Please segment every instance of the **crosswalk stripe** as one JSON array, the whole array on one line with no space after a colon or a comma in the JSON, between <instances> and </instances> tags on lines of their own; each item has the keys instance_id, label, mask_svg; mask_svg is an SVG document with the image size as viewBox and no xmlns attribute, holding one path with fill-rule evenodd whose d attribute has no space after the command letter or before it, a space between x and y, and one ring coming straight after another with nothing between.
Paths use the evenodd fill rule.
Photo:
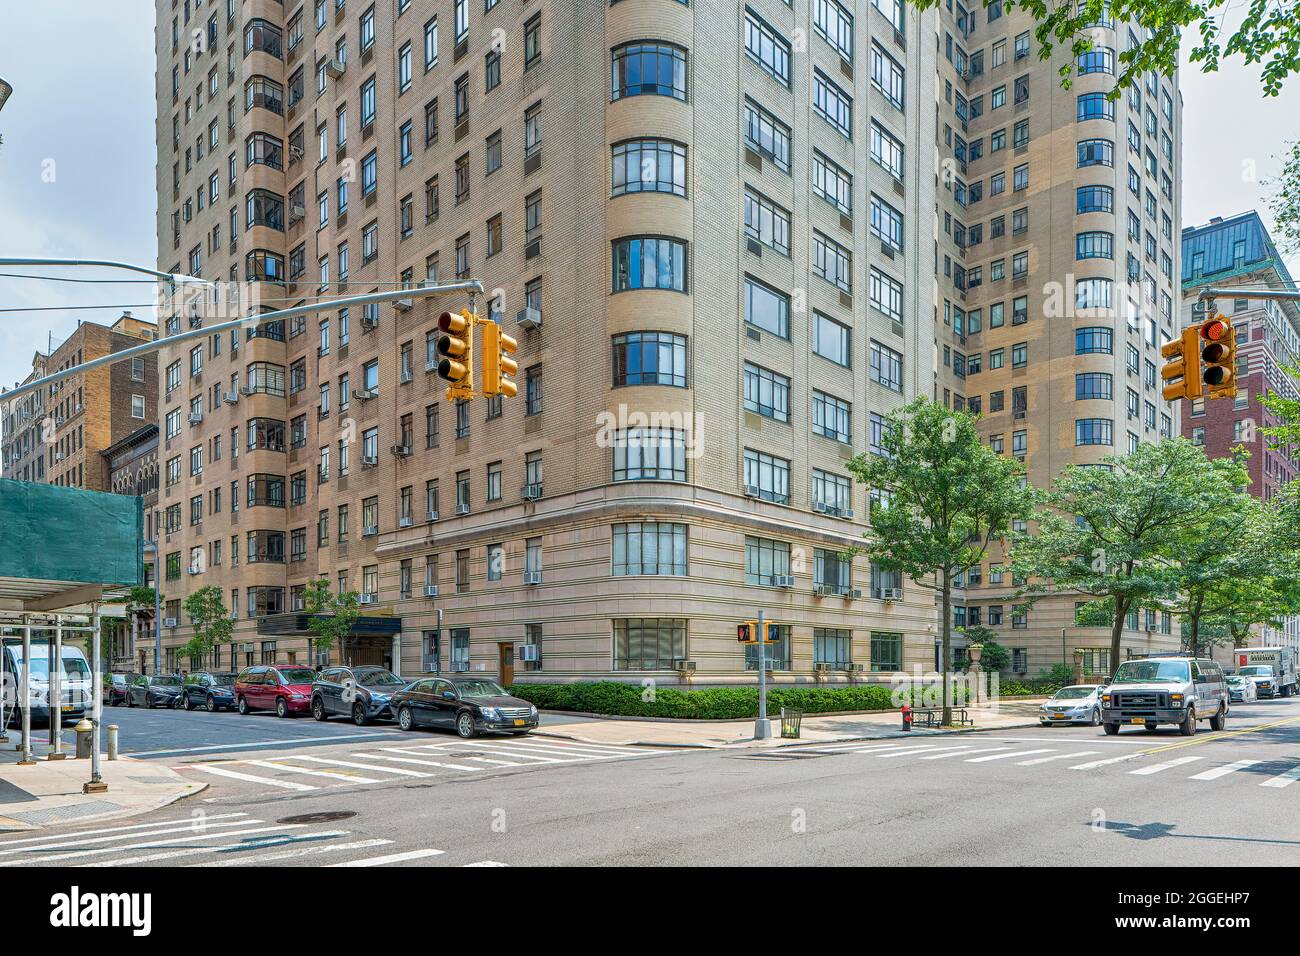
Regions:
<instances>
[{"instance_id":1,"label":"crosswalk stripe","mask_svg":"<svg viewBox=\"0 0 1300 956\"><path fill-rule=\"evenodd\" d=\"M249 856L239 856L229 859L220 859L209 862L190 864L195 867L228 867L248 865L259 865L280 860L369 848L386 845L391 845L394 841L386 839L376 838L348 843L301 847L282 852Z\"/></svg>"},{"instance_id":2,"label":"crosswalk stripe","mask_svg":"<svg viewBox=\"0 0 1300 956\"><path fill-rule=\"evenodd\" d=\"M482 768L458 764L446 763L412 757L391 756L380 753L357 753L352 756L368 759L388 760L398 762L466 771L475 771ZM375 768L387 770L391 768Z\"/></svg>"},{"instance_id":3,"label":"crosswalk stripe","mask_svg":"<svg viewBox=\"0 0 1300 956\"><path fill-rule=\"evenodd\" d=\"M615 759L618 755L614 754L593 754L585 753L569 748L564 748L542 744L514 742L504 748L512 752L519 751L525 753L535 752L547 755L563 755L571 759L588 760Z\"/></svg>"},{"instance_id":4,"label":"crosswalk stripe","mask_svg":"<svg viewBox=\"0 0 1300 956\"><path fill-rule=\"evenodd\" d=\"M463 864L463 867L471 868L476 867L507 867L508 864L490 860L486 860L473 863Z\"/></svg>"},{"instance_id":5,"label":"crosswalk stripe","mask_svg":"<svg viewBox=\"0 0 1300 956\"><path fill-rule=\"evenodd\" d=\"M940 748L936 745L925 745L923 746L915 746L889 752L877 754L881 759L925 753L938 749L953 749L951 748Z\"/></svg>"},{"instance_id":6,"label":"crosswalk stripe","mask_svg":"<svg viewBox=\"0 0 1300 956\"><path fill-rule=\"evenodd\" d=\"M296 791L311 791L319 788L315 786L296 782L274 779L247 774L221 767L203 764L189 764L187 768L201 771L219 776L250 782L269 785Z\"/></svg>"},{"instance_id":7,"label":"crosswalk stripe","mask_svg":"<svg viewBox=\"0 0 1300 956\"><path fill-rule=\"evenodd\" d=\"M1104 759L1071 766L1067 769L1074 770L1084 770L1121 762L1136 758L1142 756L1142 752L1136 752L1117 757Z\"/></svg>"},{"instance_id":8,"label":"crosswalk stripe","mask_svg":"<svg viewBox=\"0 0 1300 956\"><path fill-rule=\"evenodd\" d=\"M97 855L141 849L150 849L166 847L199 839L210 838L213 834L197 834L189 837L174 837L123 846L100 847L88 850L78 850L51 856L39 856L29 859L15 859L0 861L0 866L56 864L75 857ZM220 836L225 837L279 830L302 829L306 824L291 824L255 827L223 832Z\"/></svg>"},{"instance_id":9,"label":"crosswalk stripe","mask_svg":"<svg viewBox=\"0 0 1300 956\"><path fill-rule=\"evenodd\" d=\"M379 780L358 775L350 774L346 771L325 769L317 770L296 766L292 764L274 762L267 760L246 760L243 764L269 769L329 778L336 781L363 784L371 784L380 782Z\"/></svg>"},{"instance_id":10,"label":"crosswalk stripe","mask_svg":"<svg viewBox=\"0 0 1300 956\"><path fill-rule=\"evenodd\" d=\"M475 752L485 752L515 758L524 758L545 763L580 762L580 758L563 758L552 756L546 756L486 745L475 745Z\"/></svg>"},{"instance_id":11,"label":"crosswalk stripe","mask_svg":"<svg viewBox=\"0 0 1300 956\"><path fill-rule=\"evenodd\" d=\"M75 833L52 836L48 834L42 836L3 841L3 846L10 847L22 844L40 843L54 839L62 839L73 836L79 839L102 834L126 834L130 831L136 831L172 825L184 825L194 828L197 820L212 821L249 816L244 812L233 812L231 813L205 815L201 818L197 817L175 818L171 820L81 831Z\"/></svg>"},{"instance_id":12,"label":"crosswalk stripe","mask_svg":"<svg viewBox=\"0 0 1300 956\"><path fill-rule=\"evenodd\" d=\"M326 765L342 766L362 770L367 770L421 778L427 778L435 775L404 768L378 766L371 764L365 764L333 758L326 758L304 755L294 755L294 759L309 761Z\"/></svg>"},{"instance_id":13,"label":"crosswalk stripe","mask_svg":"<svg viewBox=\"0 0 1300 956\"><path fill-rule=\"evenodd\" d=\"M538 766L535 764L525 764L517 762L499 760L477 756L469 756L462 759L472 760L490 764L509 767L532 766Z\"/></svg>"},{"instance_id":14,"label":"crosswalk stripe","mask_svg":"<svg viewBox=\"0 0 1300 956\"><path fill-rule=\"evenodd\" d=\"M1244 759L1194 775L1187 779L1209 781L1263 762L1262 760L1250 759Z\"/></svg>"},{"instance_id":15,"label":"crosswalk stripe","mask_svg":"<svg viewBox=\"0 0 1300 956\"><path fill-rule=\"evenodd\" d=\"M1005 747L994 747L990 748L976 749L965 748L961 751L934 754L918 758L924 760L946 759L951 757L968 756L973 753L983 753L1010 749Z\"/></svg>"},{"instance_id":16,"label":"crosswalk stripe","mask_svg":"<svg viewBox=\"0 0 1300 956\"><path fill-rule=\"evenodd\" d=\"M833 754L862 753L880 752L898 749L905 745L898 744L870 745L832 747L798 748L798 752L807 752Z\"/></svg>"},{"instance_id":17,"label":"crosswalk stripe","mask_svg":"<svg viewBox=\"0 0 1300 956\"><path fill-rule=\"evenodd\" d=\"M1001 753L967 759L966 762L980 763L997 760L1008 759L1013 757L1026 756L1052 752L1052 748L1046 748L1021 751L1014 751L1010 753Z\"/></svg>"},{"instance_id":18,"label":"crosswalk stripe","mask_svg":"<svg viewBox=\"0 0 1300 956\"><path fill-rule=\"evenodd\" d=\"M421 849L383 856L344 861L339 863L331 864L332 867L364 867L383 866L404 861L442 855L445 851L438 849Z\"/></svg>"},{"instance_id":19,"label":"crosswalk stripe","mask_svg":"<svg viewBox=\"0 0 1300 956\"><path fill-rule=\"evenodd\" d=\"M242 819L213 823L206 819L200 822L200 818L175 825L163 826L148 831L125 834L114 834L86 839L77 834L62 834L56 837L46 837L47 843L4 849L0 850L0 855L9 855L81 847L92 844L110 843L116 840L153 837L188 832L201 836L212 830L241 826L252 823L261 823L261 820L248 818L241 813Z\"/></svg>"},{"instance_id":20,"label":"crosswalk stripe","mask_svg":"<svg viewBox=\"0 0 1300 956\"><path fill-rule=\"evenodd\" d=\"M1204 759L1203 755L1197 756L1187 756L1129 771L1130 775L1150 775L1162 772L1168 769Z\"/></svg>"},{"instance_id":21,"label":"crosswalk stripe","mask_svg":"<svg viewBox=\"0 0 1300 956\"><path fill-rule=\"evenodd\" d=\"M1276 788L1280 788L1288 786L1300 779L1300 764L1298 764L1280 774L1261 783L1261 786Z\"/></svg>"},{"instance_id":22,"label":"crosswalk stripe","mask_svg":"<svg viewBox=\"0 0 1300 956\"><path fill-rule=\"evenodd\" d=\"M1100 751L1078 751L1065 753L1023 761L1018 761L1016 766L1033 766L1062 759L1074 758L1101 753Z\"/></svg>"},{"instance_id":23,"label":"crosswalk stripe","mask_svg":"<svg viewBox=\"0 0 1300 956\"><path fill-rule=\"evenodd\" d=\"M647 748L623 747L591 744L584 742L571 742L532 737L519 738L516 742L531 746L548 746L562 749L567 752L583 753L587 752L621 757L629 755L659 753L660 751Z\"/></svg>"},{"instance_id":24,"label":"crosswalk stripe","mask_svg":"<svg viewBox=\"0 0 1300 956\"><path fill-rule=\"evenodd\" d=\"M270 836L218 846L188 848L126 858L116 858L88 863L79 864L79 868L98 868L122 866L149 863L186 856L217 852L245 851L267 846L277 846L287 843L321 839L347 835L348 831L336 830L308 834Z\"/></svg>"}]
</instances>

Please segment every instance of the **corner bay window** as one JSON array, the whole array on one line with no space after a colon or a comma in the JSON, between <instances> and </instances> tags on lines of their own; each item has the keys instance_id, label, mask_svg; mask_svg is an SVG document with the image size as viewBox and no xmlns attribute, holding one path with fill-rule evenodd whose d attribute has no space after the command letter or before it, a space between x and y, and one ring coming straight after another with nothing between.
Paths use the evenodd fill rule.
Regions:
<instances>
[{"instance_id":1,"label":"corner bay window","mask_svg":"<svg viewBox=\"0 0 1300 956\"><path fill-rule=\"evenodd\" d=\"M687 337L665 332L634 332L614 336L612 341L613 355L613 382L615 387L635 385L665 385L683 388L687 387Z\"/></svg>"},{"instance_id":2,"label":"corner bay window","mask_svg":"<svg viewBox=\"0 0 1300 956\"><path fill-rule=\"evenodd\" d=\"M649 427L618 430L613 436L613 481L641 480L686 481L686 435L685 430Z\"/></svg>"},{"instance_id":3,"label":"corner bay window","mask_svg":"<svg viewBox=\"0 0 1300 956\"><path fill-rule=\"evenodd\" d=\"M686 51L680 47L668 43L634 42L617 47L612 51L611 100L640 95L660 95L685 100L687 96Z\"/></svg>"},{"instance_id":4,"label":"corner bay window","mask_svg":"<svg viewBox=\"0 0 1300 956\"><path fill-rule=\"evenodd\" d=\"M685 292L687 288L686 242L666 237L629 237L613 241L612 260L613 265L612 292L618 292L637 289L662 289Z\"/></svg>"}]
</instances>

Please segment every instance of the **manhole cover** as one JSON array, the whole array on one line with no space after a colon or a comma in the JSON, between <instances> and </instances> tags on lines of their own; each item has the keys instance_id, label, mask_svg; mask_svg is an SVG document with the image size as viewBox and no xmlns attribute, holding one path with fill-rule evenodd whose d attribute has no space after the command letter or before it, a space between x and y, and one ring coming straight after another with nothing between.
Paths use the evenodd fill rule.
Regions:
<instances>
[{"instance_id":1,"label":"manhole cover","mask_svg":"<svg viewBox=\"0 0 1300 956\"><path fill-rule=\"evenodd\" d=\"M309 813L285 817L277 820L277 824L314 824L340 821L351 818L358 814L354 811L324 811L320 812Z\"/></svg>"}]
</instances>

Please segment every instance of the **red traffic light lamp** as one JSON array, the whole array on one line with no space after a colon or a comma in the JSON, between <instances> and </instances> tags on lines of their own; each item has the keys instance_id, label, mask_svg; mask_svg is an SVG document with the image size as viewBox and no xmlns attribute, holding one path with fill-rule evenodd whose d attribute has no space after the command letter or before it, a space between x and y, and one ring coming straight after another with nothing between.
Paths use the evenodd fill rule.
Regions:
<instances>
[{"instance_id":1,"label":"red traffic light lamp","mask_svg":"<svg viewBox=\"0 0 1300 956\"><path fill-rule=\"evenodd\" d=\"M1236 367L1236 336L1231 323L1221 316L1217 316L1199 325L1199 335L1201 346L1200 359L1205 364L1201 378L1207 390L1209 398L1236 397L1235 377Z\"/></svg>"}]
</instances>

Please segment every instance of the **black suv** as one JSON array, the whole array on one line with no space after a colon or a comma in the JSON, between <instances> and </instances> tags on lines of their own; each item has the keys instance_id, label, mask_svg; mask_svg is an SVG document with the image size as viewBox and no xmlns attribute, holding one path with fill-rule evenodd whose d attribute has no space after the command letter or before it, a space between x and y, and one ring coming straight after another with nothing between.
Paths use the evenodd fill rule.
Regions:
<instances>
[{"instance_id":1,"label":"black suv","mask_svg":"<svg viewBox=\"0 0 1300 956\"><path fill-rule=\"evenodd\" d=\"M348 667L326 667L318 673L312 685L311 698L311 711L316 720L323 721L334 715L348 715L359 727L376 718L391 718L390 697L406 686L406 682L382 666L366 666Z\"/></svg>"},{"instance_id":2,"label":"black suv","mask_svg":"<svg viewBox=\"0 0 1300 956\"><path fill-rule=\"evenodd\" d=\"M189 674L185 679L175 706L188 711L196 707L204 707L210 712L215 712L221 709L231 710L235 707L234 686L235 674L231 672L212 672L200 671Z\"/></svg>"}]
</instances>

